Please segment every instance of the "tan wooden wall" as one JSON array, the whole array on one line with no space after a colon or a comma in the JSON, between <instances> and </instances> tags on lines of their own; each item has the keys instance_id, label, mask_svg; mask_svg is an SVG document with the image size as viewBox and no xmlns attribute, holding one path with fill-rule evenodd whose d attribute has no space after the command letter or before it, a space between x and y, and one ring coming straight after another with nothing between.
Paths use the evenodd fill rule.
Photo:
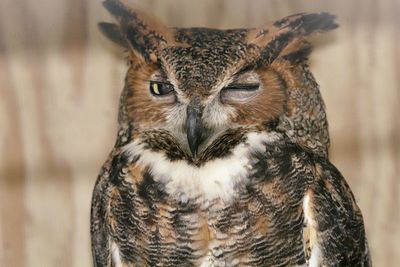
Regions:
<instances>
[{"instance_id":1,"label":"tan wooden wall","mask_svg":"<svg viewBox=\"0 0 400 267\"><path fill-rule=\"evenodd\" d=\"M89 209L91 192L97 173L113 144L116 131L116 110L125 69L122 52L99 35L96 24L99 20L112 20L101 7L100 0L0 0L0 266L91 266L89 238ZM321 86L328 110L332 140L331 156L333 161L346 176L363 211L375 266L399 266L400 256L400 119L400 0L345 0L335 1L319 0L141 0L136 2L147 11L158 16L171 26L199 26L226 27L256 26L266 21L302 11L330 11L338 15L341 26L336 32L318 39L318 45L311 59L312 68Z\"/></svg>"}]
</instances>

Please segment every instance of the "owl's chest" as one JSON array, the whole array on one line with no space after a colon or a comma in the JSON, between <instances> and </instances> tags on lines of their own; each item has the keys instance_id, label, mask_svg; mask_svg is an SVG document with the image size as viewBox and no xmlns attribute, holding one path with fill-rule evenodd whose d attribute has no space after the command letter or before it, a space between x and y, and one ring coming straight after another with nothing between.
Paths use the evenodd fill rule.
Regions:
<instances>
[{"instance_id":1,"label":"owl's chest","mask_svg":"<svg viewBox=\"0 0 400 267\"><path fill-rule=\"evenodd\" d=\"M117 253L125 261L137 264L133 266L283 266L305 264L303 249L303 216L302 203L308 181L308 171L299 161L298 156L278 149L276 153L265 151L266 138L255 136L248 139L248 143L237 146L229 156L208 162L200 167L190 165L183 161L167 161L162 154L134 147L131 154L135 161L115 172L111 177L119 177L109 191L107 218L110 233L117 249Z\"/></svg>"},{"instance_id":2,"label":"owl's chest","mask_svg":"<svg viewBox=\"0 0 400 267\"><path fill-rule=\"evenodd\" d=\"M219 202L207 207L203 207L193 204L158 202L149 202L156 200L152 194L146 199L138 196L120 197L126 201L112 204L108 219L110 223L111 235L118 250L119 257L138 266L280 266L284 263L291 263L286 265L300 265L305 262L302 237L303 222L301 203L295 203L291 201L286 205L282 203L285 199L277 199L262 195L262 192L258 192L253 196L245 196L232 205L225 205Z\"/></svg>"},{"instance_id":3,"label":"owl's chest","mask_svg":"<svg viewBox=\"0 0 400 267\"><path fill-rule=\"evenodd\" d=\"M254 179L238 180L228 200L221 198L208 199L203 197L182 199L170 194L166 184L149 173L139 177L135 176L142 172L136 167L131 170L130 181L111 191L108 218L113 238L123 258L135 263L139 266L274 266L286 262L293 266L304 262L302 234L303 217L301 207L305 183L298 183L296 188L287 185L295 181L270 175L263 171L253 171ZM248 166L249 170L256 170L258 166ZM180 186L190 186L184 183Z\"/></svg>"}]
</instances>

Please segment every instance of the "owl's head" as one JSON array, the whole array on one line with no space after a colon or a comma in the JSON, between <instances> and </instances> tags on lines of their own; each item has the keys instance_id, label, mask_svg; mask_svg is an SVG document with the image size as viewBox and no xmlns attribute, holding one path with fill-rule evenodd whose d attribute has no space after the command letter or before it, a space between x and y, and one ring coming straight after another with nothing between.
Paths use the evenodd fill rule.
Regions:
<instances>
[{"instance_id":1,"label":"owl's head","mask_svg":"<svg viewBox=\"0 0 400 267\"><path fill-rule=\"evenodd\" d=\"M204 160L212 154L223 154L243 140L244 134L253 131L283 131L295 141L301 142L323 154L327 151L329 140L324 106L316 84L305 63L311 48L304 38L315 33L331 30L337 26L334 22L334 16L324 13L293 15L258 28L223 30L203 28L169 28L139 11L128 7L117 0L106 0L103 5L117 19L118 24L100 23L100 28L106 36L128 50L129 66L126 78L125 88L121 98L120 119L122 140L119 144L124 144L136 138L141 138L145 144L155 150L164 150L169 157L184 158L190 161Z\"/></svg>"}]
</instances>

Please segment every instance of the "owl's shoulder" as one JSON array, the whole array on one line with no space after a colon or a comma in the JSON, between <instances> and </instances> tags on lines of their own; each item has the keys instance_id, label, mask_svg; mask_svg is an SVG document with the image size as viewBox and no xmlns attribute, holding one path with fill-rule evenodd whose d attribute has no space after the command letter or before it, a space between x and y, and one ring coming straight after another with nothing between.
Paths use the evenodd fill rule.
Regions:
<instances>
[{"instance_id":1,"label":"owl's shoulder","mask_svg":"<svg viewBox=\"0 0 400 267\"><path fill-rule=\"evenodd\" d=\"M346 198L352 199L353 195L345 178L342 174L336 167L327 157L297 143L291 142L288 138L284 138L271 145L265 146L265 151L256 155L256 162L255 167L257 171L256 174L263 179L268 179L268 177L273 177L282 183L286 183L291 178L295 181L294 184L287 183L287 186L295 186L302 182L307 182L307 188L312 188L315 190L324 190L329 194L339 194Z\"/></svg>"}]
</instances>

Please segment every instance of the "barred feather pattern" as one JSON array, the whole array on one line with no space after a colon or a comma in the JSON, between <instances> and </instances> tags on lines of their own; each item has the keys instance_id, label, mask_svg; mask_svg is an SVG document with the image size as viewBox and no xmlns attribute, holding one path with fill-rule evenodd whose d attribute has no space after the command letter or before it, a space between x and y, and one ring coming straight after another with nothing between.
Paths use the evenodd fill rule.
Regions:
<instances>
[{"instance_id":1,"label":"barred feather pattern","mask_svg":"<svg viewBox=\"0 0 400 267\"><path fill-rule=\"evenodd\" d=\"M124 90L121 97L119 118L120 128L115 146L103 168L95 186L92 202L92 244L95 266L194 266L211 267L234 266L370 266L369 256L362 216L352 194L343 177L328 161L329 135L324 105L318 86L308 68L306 60L311 46L303 39L312 34L331 30L337 27L333 16L327 13L297 14L255 29L224 30L201 28L168 28L116 0L105 0L104 5L117 20L119 25L104 23L100 25L107 36L120 45L129 46L129 66ZM246 101L223 102L221 92L231 83L232 78L249 71L259 78L258 93ZM162 101L149 93L147 86L153 74L158 71L165 74L174 90L173 101ZM195 152L190 145L189 119L201 130L202 144Z\"/></svg>"},{"instance_id":2,"label":"barred feather pattern","mask_svg":"<svg viewBox=\"0 0 400 267\"><path fill-rule=\"evenodd\" d=\"M132 158L122 150L113 151L113 159L106 163L96 185L97 193L92 209L92 236L96 238L94 249L99 256L97 266L111 266L111 252L108 248L115 244L118 248L117 252L124 266L305 266L309 263L310 257L306 250L305 242L311 243L321 251L321 265L326 266L370 266L362 217L350 190L341 174L327 160L296 145L285 138L273 144L265 144L263 153L256 153L251 156L251 178L244 188L239 186L233 201L226 203L218 199L207 201L197 198L182 202L165 193L165 189L152 174L148 166L138 164L139 158ZM317 224L313 230L317 232L314 240L304 240L304 233L306 226L303 203L306 195L310 198L311 213Z\"/></svg>"}]
</instances>

